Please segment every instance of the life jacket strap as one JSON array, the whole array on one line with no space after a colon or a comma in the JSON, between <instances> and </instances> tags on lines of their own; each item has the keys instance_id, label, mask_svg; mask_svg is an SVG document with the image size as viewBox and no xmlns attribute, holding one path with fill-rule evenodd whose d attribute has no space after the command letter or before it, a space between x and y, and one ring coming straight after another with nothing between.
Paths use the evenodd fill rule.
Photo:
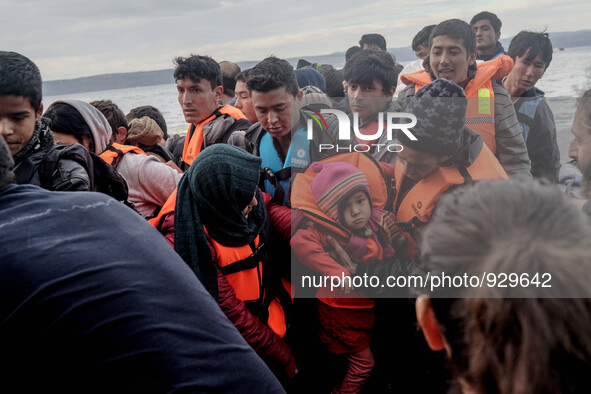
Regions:
<instances>
[{"instance_id":1,"label":"life jacket strap","mask_svg":"<svg viewBox=\"0 0 591 394\"><path fill-rule=\"evenodd\" d=\"M252 245L250 249L253 249L253 253L245 259L239 260L223 267L219 267L222 274L227 275L254 268L258 267L259 263L267 257L267 253L265 245L262 241L256 249Z\"/></svg>"},{"instance_id":2,"label":"life jacket strap","mask_svg":"<svg viewBox=\"0 0 591 394\"><path fill-rule=\"evenodd\" d=\"M274 197L274 202L282 206L285 196L285 191L279 182L291 178L291 167L286 167L274 173L269 167L264 167L266 168L261 169L262 178L263 182L265 180L269 181L275 190Z\"/></svg>"},{"instance_id":3,"label":"life jacket strap","mask_svg":"<svg viewBox=\"0 0 591 394\"><path fill-rule=\"evenodd\" d=\"M417 225L425 224L416 216L414 216L411 220L407 221L397 221L396 224L400 229L402 231L406 233L411 234L414 238L414 230Z\"/></svg>"}]
</instances>

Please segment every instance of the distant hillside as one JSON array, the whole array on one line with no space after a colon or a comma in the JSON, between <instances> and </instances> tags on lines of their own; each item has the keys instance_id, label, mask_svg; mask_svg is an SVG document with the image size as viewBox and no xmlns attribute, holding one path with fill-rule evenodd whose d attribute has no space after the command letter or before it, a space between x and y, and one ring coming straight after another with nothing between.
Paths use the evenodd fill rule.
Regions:
<instances>
[{"instance_id":1,"label":"distant hillside","mask_svg":"<svg viewBox=\"0 0 591 394\"><path fill-rule=\"evenodd\" d=\"M154 71L108 74L64 80L46 81L43 85L43 96L49 96L105 90L147 86L174 83L172 69ZM553 44L554 49L574 47L591 45L591 30L582 30L575 32L566 32L550 33L550 38ZM337 68L342 68L345 60L344 56L345 52L336 52L329 55L311 56L300 57L314 63L331 64ZM407 62L415 59L414 53L410 47L389 48L388 51L393 54L398 62ZM253 67L258 61L247 61L237 62L242 69ZM512 37L499 40L507 50ZM287 59L294 67L300 58Z\"/></svg>"},{"instance_id":2,"label":"distant hillside","mask_svg":"<svg viewBox=\"0 0 591 394\"><path fill-rule=\"evenodd\" d=\"M582 30L575 32L567 32L549 33L549 37L552 43L553 48L556 52L560 48L569 48L585 46L591 46L591 30ZM508 49L510 42L513 37L507 38L501 38L501 42L506 51Z\"/></svg>"}]
</instances>

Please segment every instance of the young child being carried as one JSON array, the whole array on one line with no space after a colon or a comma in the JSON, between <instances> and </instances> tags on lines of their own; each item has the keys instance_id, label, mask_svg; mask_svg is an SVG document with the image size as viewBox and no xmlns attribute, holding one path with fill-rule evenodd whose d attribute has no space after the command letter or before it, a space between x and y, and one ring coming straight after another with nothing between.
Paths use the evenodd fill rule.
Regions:
<instances>
[{"instance_id":1,"label":"young child being carried","mask_svg":"<svg viewBox=\"0 0 591 394\"><path fill-rule=\"evenodd\" d=\"M327 252L333 239L341 245L353 261L364 264L393 258L395 253L392 242L399 234L392 214L376 207L383 204L388 197L384 182L373 188L382 192L377 204L373 201L368 178L374 186L377 178L384 179L377 165L372 168L377 173L366 176L360 169L345 161L329 162L325 161L312 164L304 174L299 174L292 188L292 206L316 225L297 229L291 240L292 251L301 263L323 276L346 278L341 288L320 287L317 292L318 303L319 337L332 354L347 354L348 370L339 388L335 389L334 393L358 393L374 367L374 357L369 347L371 330L374 323L374 301L368 298L363 292L352 289L350 285L354 272L338 262ZM354 160L369 161L368 169L375 163L361 154ZM349 158L356 154L346 154Z\"/></svg>"}]
</instances>

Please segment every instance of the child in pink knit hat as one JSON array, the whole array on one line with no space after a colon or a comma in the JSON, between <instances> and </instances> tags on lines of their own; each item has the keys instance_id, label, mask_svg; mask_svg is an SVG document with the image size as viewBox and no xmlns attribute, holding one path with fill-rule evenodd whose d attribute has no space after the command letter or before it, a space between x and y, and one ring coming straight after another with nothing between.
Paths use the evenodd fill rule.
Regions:
<instances>
[{"instance_id":1,"label":"child in pink knit hat","mask_svg":"<svg viewBox=\"0 0 591 394\"><path fill-rule=\"evenodd\" d=\"M341 265L325 251L330 248L330 238L335 239L344 249L352 260L359 264L388 259L394 256L393 241L398 234L394 219L391 213L373 207L368 181L363 172L351 164L344 162L323 163L317 162L312 164L308 170L317 174L309 184L311 193L318 210L326 216L313 227L298 229L291 239L292 250L300 262L323 276L343 277L352 279L354 268ZM316 294L318 301L319 338L326 344L328 351L334 354L346 354L349 366L347 373L339 388L334 389L334 393L356 393L360 391L364 382L369 376L374 366L374 358L369 346L371 330L375 319L374 308L375 302L367 297L363 292L354 290L344 281L345 285L338 289L331 290L328 286L319 288ZM331 226L344 230L339 233L331 231Z\"/></svg>"}]
</instances>

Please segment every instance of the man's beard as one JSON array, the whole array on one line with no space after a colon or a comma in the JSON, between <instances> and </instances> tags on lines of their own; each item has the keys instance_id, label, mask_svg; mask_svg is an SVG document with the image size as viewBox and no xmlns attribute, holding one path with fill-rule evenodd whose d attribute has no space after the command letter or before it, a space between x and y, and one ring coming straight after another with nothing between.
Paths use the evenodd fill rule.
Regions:
<instances>
[{"instance_id":1,"label":"man's beard","mask_svg":"<svg viewBox=\"0 0 591 394\"><path fill-rule=\"evenodd\" d=\"M586 198L591 199L591 163L588 164L588 165L582 168L579 168L582 174L581 189L582 193Z\"/></svg>"}]
</instances>

